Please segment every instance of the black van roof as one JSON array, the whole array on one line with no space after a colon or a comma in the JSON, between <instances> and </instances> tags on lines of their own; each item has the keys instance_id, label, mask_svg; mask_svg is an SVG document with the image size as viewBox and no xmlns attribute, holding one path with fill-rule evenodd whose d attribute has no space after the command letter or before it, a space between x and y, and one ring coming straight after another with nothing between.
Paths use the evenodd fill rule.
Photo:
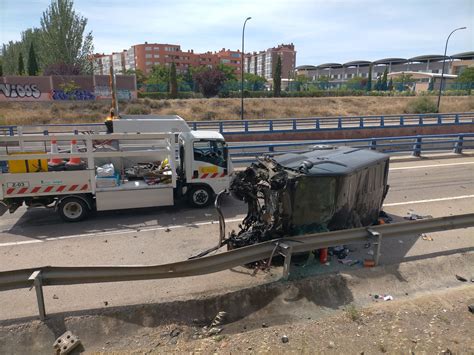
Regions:
<instances>
[{"instance_id":1,"label":"black van roof","mask_svg":"<svg viewBox=\"0 0 474 355\"><path fill-rule=\"evenodd\" d=\"M277 163L284 167L300 171L313 176L317 176L324 175L328 176L343 175L348 175L356 171L389 159L388 155L367 149L363 149L344 146L314 146L312 151L300 153L290 153L278 156L274 158Z\"/></svg>"}]
</instances>

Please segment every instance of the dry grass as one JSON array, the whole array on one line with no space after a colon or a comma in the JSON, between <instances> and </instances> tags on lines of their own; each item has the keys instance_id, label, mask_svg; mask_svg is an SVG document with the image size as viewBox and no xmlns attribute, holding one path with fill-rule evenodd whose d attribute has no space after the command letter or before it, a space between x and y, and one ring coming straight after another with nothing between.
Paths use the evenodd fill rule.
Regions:
<instances>
[{"instance_id":1,"label":"dry grass","mask_svg":"<svg viewBox=\"0 0 474 355\"><path fill-rule=\"evenodd\" d=\"M408 107L415 97L331 97L327 98L283 98L245 99L245 116L249 119L262 119L290 117L370 115L407 113ZM0 103L0 124L23 124L98 122L102 122L107 114L111 102L56 102ZM159 100L141 99L136 102L120 105L121 112L149 112L153 114L165 115L176 114L188 120L227 120L240 118L240 99L197 99ZM474 110L474 96L453 97L442 97L441 112L465 112Z\"/></svg>"}]
</instances>

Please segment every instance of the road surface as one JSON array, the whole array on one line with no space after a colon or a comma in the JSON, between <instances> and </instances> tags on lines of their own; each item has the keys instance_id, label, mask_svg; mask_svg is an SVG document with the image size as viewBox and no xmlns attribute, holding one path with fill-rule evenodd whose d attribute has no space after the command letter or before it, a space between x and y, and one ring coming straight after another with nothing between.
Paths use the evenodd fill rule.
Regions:
<instances>
[{"instance_id":1,"label":"road surface","mask_svg":"<svg viewBox=\"0 0 474 355\"><path fill-rule=\"evenodd\" d=\"M63 266L90 265L147 265L168 263L185 259L215 245L218 237L218 226L216 214L213 208L195 210L182 205L174 207L107 212L98 213L88 220L73 224L64 224L53 211L39 209L26 211L22 208L12 215L6 214L0 218L0 271L29 267L50 265ZM435 217L474 212L474 157L446 159L428 159L405 162L392 162L389 180L390 190L385 202L384 210L400 221L411 210L420 215L430 215ZM278 269L252 277L250 271L244 268L230 270L204 276L165 280L45 287L46 310L50 313L132 304L151 303L202 293L242 287L278 279L280 274ZM416 236L407 236L398 240L386 240L382 245L381 263L392 263L460 252L474 249L473 237L474 228L429 234L433 241ZM0 292L0 320L37 315L35 292L24 290ZM227 220L228 231L237 228L245 213L245 205L229 198L224 203L224 214ZM315 264L315 272L325 272L348 267L335 263L329 266ZM367 252L361 247L353 254L362 259Z\"/></svg>"}]
</instances>

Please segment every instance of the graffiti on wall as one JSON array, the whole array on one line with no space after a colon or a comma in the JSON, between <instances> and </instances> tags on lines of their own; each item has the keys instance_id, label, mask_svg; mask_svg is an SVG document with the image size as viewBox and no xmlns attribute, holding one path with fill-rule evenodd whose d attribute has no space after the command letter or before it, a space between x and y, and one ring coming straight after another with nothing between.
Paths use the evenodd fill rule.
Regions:
<instances>
[{"instance_id":1,"label":"graffiti on wall","mask_svg":"<svg viewBox=\"0 0 474 355\"><path fill-rule=\"evenodd\" d=\"M35 84L0 84L0 92L7 98L33 98L37 99L41 96L41 92Z\"/></svg>"},{"instance_id":2,"label":"graffiti on wall","mask_svg":"<svg viewBox=\"0 0 474 355\"><path fill-rule=\"evenodd\" d=\"M74 90L70 92L66 92L62 90L53 90L51 95L53 100L95 100L95 95L91 92L87 90Z\"/></svg>"},{"instance_id":3,"label":"graffiti on wall","mask_svg":"<svg viewBox=\"0 0 474 355\"><path fill-rule=\"evenodd\" d=\"M109 86L96 86L95 89L95 96L98 98L111 98L112 94L112 93ZM120 100L128 100L132 99L132 94L130 90L122 89L117 89L117 99Z\"/></svg>"}]
</instances>

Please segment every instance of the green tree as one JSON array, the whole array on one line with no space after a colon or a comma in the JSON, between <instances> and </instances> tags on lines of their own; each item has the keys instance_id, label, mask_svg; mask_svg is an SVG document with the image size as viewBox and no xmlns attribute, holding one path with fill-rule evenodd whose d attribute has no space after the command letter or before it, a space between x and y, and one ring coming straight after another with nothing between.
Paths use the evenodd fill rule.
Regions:
<instances>
[{"instance_id":1,"label":"green tree","mask_svg":"<svg viewBox=\"0 0 474 355\"><path fill-rule=\"evenodd\" d=\"M170 73L169 81L171 82L169 83L170 89L170 98L174 99L177 98L178 90L178 84L177 80L176 67L174 61L171 66Z\"/></svg>"},{"instance_id":2,"label":"green tree","mask_svg":"<svg viewBox=\"0 0 474 355\"><path fill-rule=\"evenodd\" d=\"M246 84L246 88L249 90L254 91L259 91L264 90L266 82L267 82L265 78L251 73L244 73L244 83Z\"/></svg>"},{"instance_id":3,"label":"green tree","mask_svg":"<svg viewBox=\"0 0 474 355\"><path fill-rule=\"evenodd\" d=\"M127 75L135 75L136 77L136 81L138 86L140 86L144 84L147 78L146 77L143 72L139 69L134 70L132 69L127 69L124 74Z\"/></svg>"},{"instance_id":4,"label":"green tree","mask_svg":"<svg viewBox=\"0 0 474 355\"><path fill-rule=\"evenodd\" d=\"M74 4L72 0L52 0L51 4L43 14L41 20L42 34L41 32L42 41L41 45L45 67L49 65L54 65L58 63L62 63L68 66L78 67L84 73L91 73L93 70L92 56L93 52L93 38L91 32L84 34L87 23L87 19L76 13L73 7Z\"/></svg>"},{"instance_id":5,"label":"green tree","mask_svg":"<svg viewBox=\"0 0 474 355\"><path fill-rule=\"evenodd\" d=\"M370 92L371 90L372 92L372 66L370 63L369 68L369 69L367 81L366 91Z\"/></svg>"},{"instance_id":6,"label":"green tree","mask_svg":"<svg viewBox=\"0 0 474 355\"><path fill-rule=\"evenodd\" d=\"M23 75L25 72L24 61L22 53L20 51L18 58L18 75Z\"/></svg>"},{"instance_id":7,"label":"green tree","mask_svg":"<svg viewBox=\"0 0 474 355\"><path fill-rule=\"evenodd\" d=\"M366 89L367 81L368 81L367 78L364 78L360 76L357 76L353 77L347 81L347 87L348 89L357 90L363 90L365 87Z\"/></svg>"},{"instance_id":8,"label":"green tree","mask_svg":"<svg viewBox=\"0 0 474 355\"><path fill-rule=\"evenodd\" d=\"M386 91L388 87L387 84L388 68L385 68L382 79L381 86L380 90L385 91Z\"/></svg>"},{"instance_id":9,"label":"green tree","mask_svg":"<svg viewBox=\"0 0 474 355\"><path fill-rule=\"evenodd\" d=\"M39 70L38 65L37 59L34 48L33 43L30 44L30 45L28 57L28 75L32 76L36 76L37 75Z\"/></svg>"},{"instance_id":10,"label":"green tree","mask_svg":"<svg viewBox=\"0 0 474 355\"><path fill-rule=\"evenodd\" d=\"M279 55L278 57L273 77L273 93L275 97L279 97L281 93L281 73L282 69L281 64L281 58Z\"/></svg>"},{"instance_id":11,"label":"green tree","mask_svg":"<svg viewBox=\"0 0 474 355\"><path fill-rule=\"evenodd\" d=\"M460 73L456 79L456 82L461 83L470 83L474 84L474 67L467 67Z\"/></svg>"},{"instance_id":12,"label":"green tree","mask_svg":"<svg viewBox=\"0 0 474 355\"><path fill-rule=\"evenodd\" d=\"M226 79L226 81L236 81L237 79L235 72L235 68L228 65L223 64L219 64L217 68L219 70L225 75Z\"/></svg>"},{"instance_id":13,"label":"green tree","mask_svg":"<svg viewBox=\"0 0 474 355\"><path fill-rule=\"evenodd\" d=\"M377 79L375 86L375 90L377 91L381 91L382 89L382 79L380 75Z\"/></svg>"},{"instance_id":14,"label":"green tree","mask_svg":"<svg viewBox=\"0 0 474 355\"><path fill-rule=\"evenodd\" d=\"M4 76L3 75L3 58L0 58L0 77Z\"/></svg>"}]
</instances>

